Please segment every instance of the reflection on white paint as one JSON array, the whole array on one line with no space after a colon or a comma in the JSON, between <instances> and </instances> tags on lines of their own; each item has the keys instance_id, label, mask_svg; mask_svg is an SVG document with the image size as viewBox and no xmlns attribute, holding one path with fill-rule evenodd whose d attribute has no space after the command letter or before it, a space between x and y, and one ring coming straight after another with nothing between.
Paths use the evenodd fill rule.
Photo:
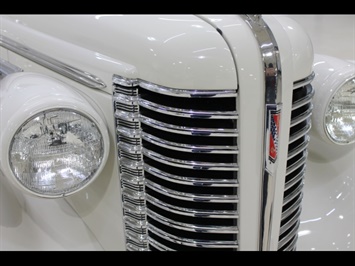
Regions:
<instances>
[{"instance_id":1,"label":"reflection on white paint","mask_svg":"<svg viewBox=\"0 0 355 266\"><path fill-rule=\"evenodd\" d=\"M299 222L302 224L303 224L311 222L315 222L320 220L323 218L320 217L318 218L312 219L304 221Z\"/></svg>"},{"instance_id":2,"label":"reflection on white paint","mask_svg":"<svg viewBox=\"0 0 355 266\"><path fill-rule=\"evenodd\" d=\"M164 43L168 43L167 42L178 37L180 37L184 35L186 35L186 33L181 33L183 34L179 34L171 37L165 40Z\"/></svg>"},{"instance_id":3,"label":"reflection on white paint","mask_svg":"<svg viewBox=\"0 0 355 266\"><path fill-rule=\"evenodd\" d=\"M299 231L298 234L299 237L311 234L311 231L309 230L301 230L303 231Z\"/></svg>"},{"instance_id":4,"label":"reflection on white paint","mask_svg":"<svg viewBox=\"0 0 355 266\"><path fill-rule=\"evenodd\" d=\"M326 214L326 216L328 216L333 212L335 211L335 208L333 209Z\"/></svg>"},{"instance_id":5,"label":"reflection on white paint","mask_svg":"<svg viewBox=\"0 0 355 266\"><path fill-rule=\"evenodd\" d=\"M194 51L192 52L194 53L198 53L204 51L213 50L217 48L215 47L210 47L212 48L207 48Z\"/></svg>"}]
</instances>

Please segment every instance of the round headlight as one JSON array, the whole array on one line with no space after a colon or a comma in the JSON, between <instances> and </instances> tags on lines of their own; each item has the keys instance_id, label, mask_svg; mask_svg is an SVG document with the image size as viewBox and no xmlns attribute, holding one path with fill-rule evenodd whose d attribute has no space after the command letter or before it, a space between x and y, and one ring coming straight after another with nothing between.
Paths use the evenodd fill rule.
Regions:
<instances>
[{"instance_id":1,"label":"round headlight","mask_svg":"<svg viewBox=\"0 0 355 266\"><path fill-rule=\"evenodd\" d=\"M76 89L51 77L35 73L24 72L9 75L0 81L0 107L1 113L0 148L0 166L5 175L13 185L23 191L39 197L52 198L64 197L77 192L87 186L97 178L102 170L107 160L109 151L109 136L106 124L100 109L94 102Z\"/></svg>"},{"instance_id":2,"label":"round headlight","mask_svg":"<svg viewBox=\"0 0 355 266\"><path fill-rule=\"evenodd\" d=\"M330 101L326 110L325 115L325 125L326 131L330 139L336 143L341 144L349 144L355 142L355 77L346 82L337 90L335 94Z\"/></svg>"},{"instance_id":3,"label":"round headlight","mask_svg":"<svg viewBox=\"0 0 355 266\"><path fill-rule=\"evenodd\" d=\"M321 139L330 144L345 145L355 143L355 63L326 55L315 54L315 58L314 67L315 77L312 84L315 90L315 94L313 100L312 132L317 134Z\"/></svg>"},{"instance_id":4,"label":"round headlight","mask_svg":"<svg viewBox=\"0 0 355 266\"><path fill-rule=\"evenodd\" d=\"M99 167L103 159L104 144L102 136L97 126L91 118L74 110L67 109L53 110L49 109L40 113L36 114L23 123L15 134L10 145L9 154L9 159L11 168L16 178L23 186L32 191L39 194L51 196L69 194L86 184L95 174Z\"/></svg>"}]
</instances>

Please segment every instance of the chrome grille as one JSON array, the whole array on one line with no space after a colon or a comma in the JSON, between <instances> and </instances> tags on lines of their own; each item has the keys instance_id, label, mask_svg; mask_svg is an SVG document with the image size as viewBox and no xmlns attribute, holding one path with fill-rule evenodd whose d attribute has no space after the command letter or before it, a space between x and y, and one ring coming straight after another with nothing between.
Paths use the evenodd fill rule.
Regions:
<instances>
[{"instance_id":1,"label":"chrome grille","mask_svg":"<svg viewBox=\"0 0 355 266\"><path fill-rule=\"evenodd\" d=\"M238 250L238 154L237 141L238 133L237 94L235 90L198 91L173 89L143 81L114 76L113 80L114 90L114 102L117 132L117 145L120 162L120 167L127 250L198 250L202 248L212 248L220 250Z\"/></svg>"},{"instance_id":2,"label":"chrome grille","mask_svg":"<svg viewBox=\"0 0 355 266\"><path fill-rule=\"evenodd\" d=\"M310 83L313 78L312 74L308 79L294 83L290 131L287 164L286 172L284 196L282 212L280 232L279 242L278 246L279 250L295 250L298 236L298 231L300 220L303 185L306 165L307 153L307 148L309 141L308 133L311 127L310 117L312 113L312 99L314 94L314 90Z\"/></svg>"}]
</instances>

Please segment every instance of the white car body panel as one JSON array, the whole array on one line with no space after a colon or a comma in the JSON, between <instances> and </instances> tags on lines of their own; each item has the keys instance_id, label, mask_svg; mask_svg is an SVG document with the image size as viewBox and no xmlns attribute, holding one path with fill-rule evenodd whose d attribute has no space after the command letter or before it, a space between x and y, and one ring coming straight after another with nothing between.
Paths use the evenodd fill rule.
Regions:
<instances>
[{"instance_id":1,"label":"white car body panel","mask_svg":"<svg viewBox=\"0 0 355 266\"><path fill-rule=\"evenodd\" d=\"M20 16L0 17L0 33L47 55L98 76L108 87L101 89L90 89L17 54L0 47L0 57L22 68L26 71L43 73L64 81L95 100L108 123L110 142L115 142L112 106L107 104L111 99L112 72L128 78L136 78L173 88L213 90L217 87L224 89L237 89L238 82L243 88L261 88L263 68L254 66L253 62L260 61L259 47L255 43L238 40L239 35L252 40L252 33L241 18L230 15L204 15L200 16L184 15L145 15L146 24L137 23L138 15L130 16L108 15L82 16L79 24L76 16L53 16L50 24L43 23L43 16ZM125 250L125 243L120 180L112 177L118 172L116 149L110 149L108 160L99 178L83 190L64 199L46 200L33 198L13 190L1 175L0 212L0 250ZM297 250L354 250L354 221L355 146L335 147L317 139L312 133L306 173L304 198ZM313 43L309 42L307 37L289 17L306 26L319 21L314 17L303 19L307 16L267 16L265 20L281 44L283 88L283 101L291 101L292 81L301 79L311 72L313 56L309 51L336 53L332 49L328 51L324 35L315 28L305 28ZM240 224L241 250L258 250L257 242L260 213L256 212L260 199L260 191L256 190L251 193L240 194L240 201L250 203L250 209L243 204L239 214L249 218ZM262 110L246 102L240 102L240 112L250 115L250 121L240 121L250 126L254 131L244 131L242 125L240 134L245 141L241 143L240 149L253 158L262 153L262 144L256 133L262 131ZM277 250L279 211L283 206L280 198L274 204L275 217L271 233L271 250ZM262 162L245 161L240 162L243 176L259 176ZM262 92L255 90L242 90L243 95L249 99L255 98L257 105L263 106ZM339 57L355 60L355 52L351 50L351 42L347 42ZM239 181L247 186L261 187L261 180L245 179ZM283 130L289 128L290 120L284 115L281 125ZM277 182L275 190L278 195L283 192L284 182ZM345 23L353 22L355 32L355 15L345 18ZM56 38L50 37L54 25L65 25L56 29ZM223 40L214 27L221 28L228 43ZM35 241L26 242L20 238L39 236ZM286 152L280 154L280 164L285 164ZM280 146L287 146L287 139L280 136ZM282 112L290 113L290 106L286 104ZM152 26L162 30L150 34ZM126 38L117 39L123 32ZM233 62L232 54L237 62L237 67ZM43 212L37 212L38 205ZM117 59L117 54L124 55ZM237 69L240 76L235 75ZM242 231L251 233L244 235ZM246 50L250 52L238 53Z\"/></svg>"}]
</instances>

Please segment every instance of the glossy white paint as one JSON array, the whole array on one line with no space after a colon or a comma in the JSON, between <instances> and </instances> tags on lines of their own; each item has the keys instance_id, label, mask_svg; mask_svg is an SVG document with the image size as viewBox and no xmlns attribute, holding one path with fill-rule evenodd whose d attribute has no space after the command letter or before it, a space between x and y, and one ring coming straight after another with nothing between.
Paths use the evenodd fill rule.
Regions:
<instances>
[{"instance_id":1,"label":"glossy white paint","mask_svg":"<svg viewBox=\"0 0 355 266\"><path fill-rule=\"evenodd\" d=\"M293 76L292 80L295 81L301 80L308 76L312 72L313 64L312 66L313 58L313 46L310 38L298 22L287 16L275 15L277 16L273 16L280 24L284 30L286 32L290 42L292 51ZM269 16L265 16L266 18Z\"/></svg>"},{"instance_id":2,"label":"glossy white paint","mask_svg":"<svg viewBox=\"0 0 355 266\"><path fill-rule=\"evenodd\" d=\"M314 125L311 131L311 137L304 190L303 204L297 249L301 251L308 251L312 250L321 251L355 251L355 150L355 145L341 146L324 141L318 134ZM355 61L355 15L289 15L292 19L296 20L305 30L311 38L315 53L336 57L351 61Z\"/></svg>"},{"instance_id":3,"label":"glossy white paint","mask_svg":"<svg viewBox=\"0 0 355 266\"><path fill-rule=\"evenodd\" d=\"M104 167L107 160L110 148L110 144L106 122L102 116L98 113L99 109L95 109L95 105L86 100L81 94L74 89L58 80L52 78L41 74L28 72L21 72L9 75L0 81L0 107L1 111L0 132L0 143L2 148L0 154L1 169L13 185L26 192L38 196L43 197L43 195L34 192L22 186L13 174L9 162L8 153L13 136L23 123L32 116L43 111L54 108L67 108L81 112L86 115L94 121L101 132L104 144L104 152L102 162L95 175L87 184L79 189L79 190L87 186L97 178Z\"/></svg>"},{"instance_id":4,"label":"glossy white paint","mask_svg":"<svg viewBox=\"0 0 355 266\"><path fill-rule=\"evenodd\" d=\"M325 113L330 101L337 91L348 79L355 77L355 64L345 60L325 55L316 54L315 57L314 67L316 75L314 80L313 85L316 90L313 102L314 106L312 120L312 125L316 134L324 141L329 143L333 143L327 135L324 122Z\"/></svg>"},{"instance_id":5,"label":"glossy white paint","mask_svg":"<svg viewBox=\"0 0 355 266\"><path fill-rule=\"evenodd\" d=\"M316 136L311 134L305 184L305 190L299 235L299 239L297 247L298 250L334 251L338 250L345 251L355 251L355 148L354 144L343 146L327 143L323 141Z\"/></svg>"},{"instance_id":6,"label":"glossy white paint","mask_svg":"<svg viewBox=\"0 0 355 266\"><path fill-rule=\"evenodd\" d=\"M46 200L28 195L16 190L13 186L6 182L7 180L0 170L0 251L102 251L102 247L88 227L84 223L70 205L63 199L58 199Z\"/></svg>"},{"instance_id":7,"label":"glossy white paint","mask_svg":"<svg viewBox=\"0 0 355 266\"><path fill-rule=\"evenodd\" d=\"M213 27L193 16L145 16L135 25L135 16L115 16L81 16L75 19L68 16L56 16L52 18L53 23L42 23L41 16L22 16L20 22L14 18L0 17L1 33L20 42L96 75L103 79L107 84L111 84L111 72L128 77L137 77L170 87L196 89L215 89L217 84L221 88L235 88L237 81L230 51ZM355 154L352 146L348 149L336 152L332 149L318 150L335 156L326 159L311 151L309 156L302 221L298 250L354 249L354 176ZM31 219L37 220L43 218L56 223L35 209L45 210L53 208L52 202L60 202L62 208L54 208L57 222L64 218L67 210L64 203L69 202L82 219L73 215L67 225L80 231L86 228L82 221L92 230L105 250L125 250L122 218L120 184L117 177L118 171L115 161L117 155L115 150L111 148L108 161L100 176L88 187L62 201L25 198L22 202L31 207ZM259 92L254 90L260 84L261 69L253 64L260 59L256 52L256 44L238 40L232 31L245 34L251 41L252 37L236 16L204 16L214 21L227 35L239 68L238 82L252 89L242 92L257 103L262 103ZM308 73L309 68L300 68L302 60L309 60L308 48L302 46L296 37L298 31L293 23L281 16L274 17L264 16L267 23L276 32L278 42L282 43L282 65L289 70L292 55L295 60L292 73L286 70L283 74L283 86L288 87L291 81ZM113 143L115 137L114 133L110 86L101 92L92 90L67 79L0 47L0 55L28 71L41 72L61 79L88 95L98 103L108 123L110 141ZM42 221L40 231L37 227L30 236L36 236L35 249L76 249L68 241L77 241L76 248L93 249L101 249L96 245L86 245L86 240L75 234L75 239L56 243L66 228L59 227L55 235L49 225ZM5 240L7 245L16 250L17 240L21 241L19 232L26 232L26 226L32 226L31 222L23 222L20 230L8 230ZM244 174L260 175L254 162L245 162ZM249 223L244 223L244 228L254 229L257 223L258 214L251 213ZM254 110L248 103L243 103L242 110L246 114L250 111L253 117L261 113L261 109ZM255 205L259 200L254 192L243 197ZM247 236L242 236L247 244L241 248L247 250L255 247L255 241L247 242ZM255 154L261 149L253 138L252 148L248 152ZM188 50L175 50L183 42L192 42ZM261 130L261 125L251 119L241 123L254 123L253 127L257 130ZM130 37L124 40L116 40L120 30ZM58 37L51 36L53 24L57 26ZM321 145L312 135L311 140L311 147ZM151 29L161 27L162 31L150 36ZM251 184L261 182L246 179L242 182ZM243 131L244 138L256 133ZM285 102L291 100L287 91L284 97ZM147 50L136 50L143 43ZM118 61L116 54L118 50L123 55ZM10 193L0 193L8 198L13 197ZM93 34L96 22L100 30ZM296 45L287 44L289 37ZM213 78L216 70L220 71L217 78ZM289 122L285 120L281 124L286 127ZM160 65L151 58L159 58ZM288 38L282 36L283 31L287 33ZM277 202L275 208L280 208L280 202ZM321 41L324 46L331 42ZM217 48L208 45L211 41ZM288 113L287 104L283 112ZM243 212L247 213L249 208L245 207ZM280 141L287 141L282 135ZM171 66L165 70L164 64ZM244 50L252 53L239 53ZM303 58L297 58L301 55L308 55ZM53 238L51 242L43 239ZM211 64L220 68L209 67ZM131 49L138 53L130 53ZM279 182L277 190L282 186ZM14 212L21 210L14 208ZM302 16L298 19L303 22Z\"/></svg>"},{"instance_id":8,"label":"glossy white paint","mask_svg":"<svg viewBox=\"0 0 355 266\"><path fill-rule=\"evenodd\" d=\"M191 15L85 15L78 16L65 15L26 15L22 16L7 16L1 18L2 34L17 41L76 67L98 76L110 87L112 80L112 72L129 78L140 78L161 85L174 88L191 89L235 89L237 85L234 63L228 47L217 31L207 23L195 16ZM105 91L111 93L109 87Z\"/></svg>"}]
</instances>

